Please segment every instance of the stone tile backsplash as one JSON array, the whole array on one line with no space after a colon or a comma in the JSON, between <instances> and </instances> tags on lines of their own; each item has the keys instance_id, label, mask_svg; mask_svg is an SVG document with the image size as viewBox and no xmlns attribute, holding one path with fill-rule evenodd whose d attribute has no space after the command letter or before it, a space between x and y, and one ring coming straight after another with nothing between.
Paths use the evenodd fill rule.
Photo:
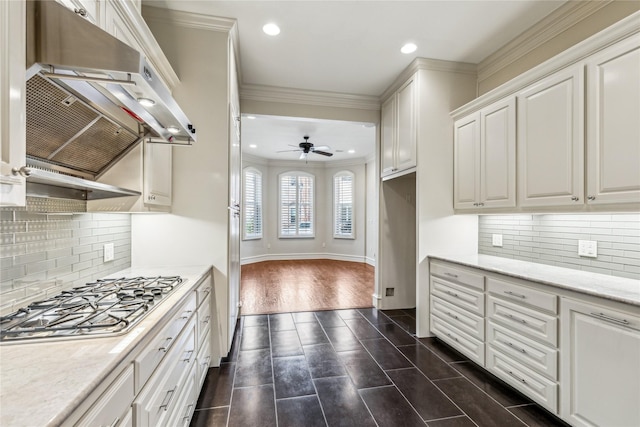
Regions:
<instances>
[{"instance_id":1,"label":"stone tile backsplash","mask_svg":"<svg viewBox=\"0 0 640 427\"><path fill-rule=\"evenodd\" d=\"M622 213L620 214L563 214L483 215L479 216L479 240L478 249L479 253L552 265L635 279L640 279L640 213ZM597 258L589 258L578 255L578 240L592 240L597 242ZM503 247L497 247L492 245L492 234L503 234Z\"/></svg>"},{"instance_id":2,"label":"stone tile backsplash","mask_svg":"<svg viewBox=\"0 0 640 427\"><path fill-rule=\"evenodd\" d=\"M0 311L4 314L45 296L58 293L62 290L97 279L131 266L131 219L128 213L36 213L24 208L13 209L3 208L0 211ZM103 262L103 247L104 243L114 243L115 260L107 262Z\"/></svg>"}]
</instances>

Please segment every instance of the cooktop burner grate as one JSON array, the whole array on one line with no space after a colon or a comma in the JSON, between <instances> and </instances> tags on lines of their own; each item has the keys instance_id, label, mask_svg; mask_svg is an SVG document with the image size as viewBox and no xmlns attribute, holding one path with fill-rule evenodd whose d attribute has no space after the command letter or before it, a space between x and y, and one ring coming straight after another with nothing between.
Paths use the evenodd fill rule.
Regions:
<instances>
[{"instance_id":1,"label":"cooktop burner grate","mask_svg":"<svg viewBox=\"0 0 640 427\"><path fill-rule=\"evenodd\" d=\"M184 281L178 276L159 276L111 279L104 279L71 289L47 299L35 302L8 315L0 318L0 342L6 342L42 338L58 338L91 337L124 332L140 320L164 298Z\"/></svg>"}]
</instances>

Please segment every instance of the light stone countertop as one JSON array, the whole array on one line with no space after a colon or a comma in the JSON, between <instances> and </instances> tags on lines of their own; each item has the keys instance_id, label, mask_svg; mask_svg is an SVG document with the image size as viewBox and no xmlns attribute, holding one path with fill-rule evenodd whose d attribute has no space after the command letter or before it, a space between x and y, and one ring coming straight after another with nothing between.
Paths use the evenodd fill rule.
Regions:
<instances>
[{"instance_id":1,"label":"light stone countertop","mask_svg":"<svg viewBox=\"0 0 640 427\"><path fill-rule=\"evenodd\" d=\"M631 279L618 277L554 266L480 254L472 255L430 255L429 259L448 261L470 267L477 268L521 279L534 281L548 285L633 305L640 306L640 280Z\"/></svg>"},{"instance_id":2,"label":"light stone countertop","mask_svg":"<svg viewBox=\"0 0 640 427\"><path fill-rule=\"evenodd\" d=\"M184 282L156 306L126 334L110 337L51 340L42 342L4 343L0 346L0 426L6 427L23 426L59 426L130 353L149 331L162 320L181 299L195 289L195 285L210 272L211 266L186 266L188 267L129 268L106 277L167 276L181 276Z\"/></svg>"}]
</instances>

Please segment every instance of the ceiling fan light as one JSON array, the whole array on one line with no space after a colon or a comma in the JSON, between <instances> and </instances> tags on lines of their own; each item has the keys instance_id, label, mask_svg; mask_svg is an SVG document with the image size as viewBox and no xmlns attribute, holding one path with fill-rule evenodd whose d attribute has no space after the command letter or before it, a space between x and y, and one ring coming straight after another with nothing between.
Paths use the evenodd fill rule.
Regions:
<instances>
[{"instance_id":1,"label":"ceiling fan light","mask_svg":"<svg viewBox=\"0 0 640 427\"><path fill-rule=\"evenodd\" d=\"M348 151L349 154L354 154L355 152L355 150L353 149L351 149L349 150Z\"/></svg>"},{"instance_id":2,"label":"ceiling fan light","mask_svg":"<svg viewBox=\"0 0 640 427\"><path fill-rule=\"evenodd\" d=\"M250 144L249 147L254 149L258 147L257 146L256 144Z\"/></svg>"},{"instance_id":3,"label":"ceiling fan light","mask_svg":"<svg viewBox=\"0 0 640 427\"><path fill-rule=\"evenodd\" d=\"M417 50L417 46L413 43L406 43L403 47L402 45L401 52L404 54L409 54L414 52Z\"/></svg>"},{"instance_id":4,"label":"ceiling fan light","mask_svg":"<svg viewBox=\"0 0 640 427\"><path fill-rule=\"evenodd\" d=\"M149 98L145 98L141 97L142 98L138 98L137 100L141 105L149 107L155 105L156 102L153 100Z\"/></svg>"},{"instance_id":5,"label":"ceiling fan light","mask_svg":"<svg viewBox=\"0 0 640 427\"><path fill-rule=\"evenodd\" d=\"M272 36L276 36L280 33L280 29L277 24L272 23L268 23L263 26L263 32L268 35Z\"/></svg>"}]
</instances>

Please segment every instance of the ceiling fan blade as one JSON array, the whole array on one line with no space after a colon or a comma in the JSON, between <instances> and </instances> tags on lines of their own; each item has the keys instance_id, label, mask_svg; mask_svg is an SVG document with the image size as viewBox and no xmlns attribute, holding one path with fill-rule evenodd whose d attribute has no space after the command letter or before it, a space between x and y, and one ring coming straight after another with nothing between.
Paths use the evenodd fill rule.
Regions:
<instances>
[{"instance_id":1,"label":"ceiling fan blade","mask_svg":"<svg viewBox=\"0 0 640 427\"><path fill-rule=\"evenodd\" d=\"M313 152L317 154L318 154L330 157L333 156L333 153L326 152L324 151L314 150Z\"/></svg>"},{"instance_id":2,"label":"ceiling fan blade","mask_svg":"<svg viewBox=\"0 0 640 427\"><path fill-rule=\"evenodd\" d=\"M281 150L277 151L277 153L288 152L297 152L301 150L298 149L294 149L290 150Z\"/></svg>"},{"instance_id":3,"label":"ceiling fan blade","mask_svg":"<svg viewBox=\"0 0 640 427\"><path fill-rule=\"evenodd\" d=\"M331 150L331 147L329 146L324 145L322 146L315 146L311 148L314 151L318 151L318 150L322 151Z\"/></svg>"},{"instance_id":4,"label":"ceiling fan blade","mask_svg":"<svg viewBox=\"0 0 640 427\"><path fill-rule=\"evenodd\" d=\"M307 153L303 152L300 155L299 159L302 160L307 158Z\"/></svg>"}]
</instances>

